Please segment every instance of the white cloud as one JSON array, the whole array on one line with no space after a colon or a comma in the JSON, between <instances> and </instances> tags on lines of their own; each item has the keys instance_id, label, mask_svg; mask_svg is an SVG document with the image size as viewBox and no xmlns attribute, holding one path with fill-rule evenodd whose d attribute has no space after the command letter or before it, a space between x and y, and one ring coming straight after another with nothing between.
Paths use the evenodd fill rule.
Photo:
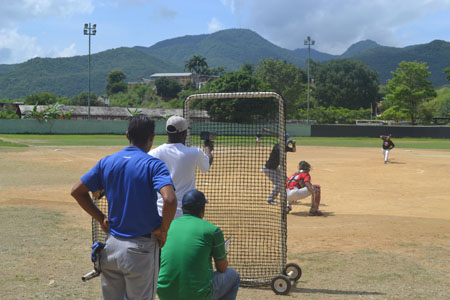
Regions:
<instances>
[{"instance_id":1,"label":"white cloud","mask_svg":"<svg viewBox=\"0 0 450 300\"><path fill-rule=\"evenodd\" d=\"M450 9L450 0L410 0L406 3L400 0L375 0L369 1L347 0L336 1L330 0L302 1L280 0L275 1L269 0L220 0L225 4L234 7L238 10L236 14L245 16L242 26L254 30L276 44L290 49L303 48L303 42L306 36L311 36L316 42L315 49L330 53L340 54L344 51L353 43L365 39L371 39L386 45L397 45L401 43L396 35L396 31L434 12Z\"/></svg>"},{"instance_id":2,"label":"white cloud","mask_svg":"<svg viewBox=\"0 0 450 300\"><path fill-rule=\"evenodd\" d=\"M94 10L93 0L10 0L0 2L0 63L18 63L37 56L44 57L54 57L60 54L69 56L75 54L75 46L72 45L62 50L52 50L40 47L37 38L32 36L21 34L18 26L23 23L30 23L37 19L44 19L50 17L64 17L81 13L90 13Z\"/></svg>"},{"instance_id":3,"label":"white cloud","mask_svg":"<svg viewBox=\"0 0 450 300\"><path fill-rule=\"evenodd\" d=\"M16 29L0 29L0 64L6 64L22 62L25 60L39 56L42 54L42 50L36 43L36 39L32 37L21 35L17 33Z\"/></svg>"},{"instance_id":4,"label":"white cloud","mask_svg":"<svg viewBox=\"0 0 450 300\"><path fill-rule=\"evenodd\" d=\"M94 7L92 3L93 0L13 0L2 1L0 5L0 28L3 28L16 25L24 21L29 21L35 18L43 18L51 16L58 16L62 17L78 13L90 13L93 11Z\"/></svg>"},{"instance_id":5,"label":"white cloud","mask_svg":"<svg viewBox=\"0 0 450 300\"><path fill-rule=\"evenodd\" d=\"M234 13L236 12L236 4L235 0L220 0L221 2L224 6L228 6L233 14Z\"/></svg>"},{"instance_id":6,"label":"white cloud","mask_svg":"<svg viewBox=\"0 0 450 300\"><path fill-rule=\"evenodd\" d=\"M208 24L208 32L210 33L218 31L223 29L223 26L220 21L213 17Z\"/></svg>"},{"instance_id":7,"label":"white cloud","mask_svg":"<svg viewBox=\"0 0 450 300\"><path fill-rule=\"evenodd\" d=\"M163 4L164 5L159 5L156 9L156 16L163 19L172 20L176 17L178 13L174 10Z\"/></svg>"},{"instance_id":8,"label":"white cloud","mask_svg":"<svg viewBox=\"0 0 450 300\"><path fill-rule=\"evenodd\" d=\"M76 55L77 54L76 47L75 43L72 43L69 47L65 48L64 49L60 51L56 51L54 57L71 57Z\"/></svg>"}]
</instances>

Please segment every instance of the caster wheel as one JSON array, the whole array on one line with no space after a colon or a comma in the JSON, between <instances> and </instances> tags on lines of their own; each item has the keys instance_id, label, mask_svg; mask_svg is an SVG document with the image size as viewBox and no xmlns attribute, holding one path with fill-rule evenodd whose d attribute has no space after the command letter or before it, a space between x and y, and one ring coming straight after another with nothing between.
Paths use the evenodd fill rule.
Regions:
<instances>
[{"instance_id":1,"label":"caster wheel","mask_svg":"<svg viewBox=\"0 0 450 300\"><path fill-rule=\"evenodd\" d=\"M288 277L284 275L279 275L275 277L274 277L271 283L271 287L275 294L282 295L287 295L289 292L291 288L291 283L289 277Z\"/></svg>"},{"instance_id":2,"label":"caster wheel","mask_svg":"<svg viewBox=\"0 0 450 300\"><path fill-rule=\"evenodd\" d=\"M295 263L288 263L283 270L283 274L289 277L290 280L295 281L295 282L299 280L302 275L302 269Z\"/></svg>"}]
</instances>

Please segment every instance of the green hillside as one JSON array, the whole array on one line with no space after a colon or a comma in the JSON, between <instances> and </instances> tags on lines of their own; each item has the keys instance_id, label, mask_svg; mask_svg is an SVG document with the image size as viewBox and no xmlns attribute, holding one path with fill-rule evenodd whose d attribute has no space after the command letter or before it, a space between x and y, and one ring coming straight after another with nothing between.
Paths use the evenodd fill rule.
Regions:
<instances>
[{"instance_id":1,"label":"green hillside","mask_svg":"<svg viewBox=\"0 0 450 300\"><path fill-rule=\"evenodd\" d=\"M354 44L349 47L340 57L343 58L351 58L367 50L375 48L381 46L376 43L376 42L369 40L364 40L366 41L361 41Z\"/></svg>"},{"instance_id":2,"label":"green hillside","mask_svg":"<svg viewBox=\"0 0 450 300\"><path fill-rule=\"evenodd\" d=\"M195 54L203 55L211 67L225 66L229 72L238 69L247 61L256 64L263 58L281 59L295 64L303 68L308 55L308 48L300 48L292 51L276 46L263 38L253 31L245 29L229 29L210 34L180 37L163 41L147 48L143 47L135 47L161 59L172 62L180 68L184 68L184 63ZM380 82L386 84L391 75L391 71L395 71L401 60L427 62L432 73L429 78L435 86L441 86L448 83L442 71L446 67L450 66L450 42L436 40L427 44L410 46L403 48L388 47L382 46L371 40L365 40L352 45L341 55L333 55L316 51L312 46L311 51L311 59L323 62L337 58L354 58L362 61L380 74Z\"/></svg>"},{"instance_id":3,"label":"green hillside","mask_svg":"<svg viewBox=\"0 0 450 300\"><path fill-rule=\"evenodd\" d=\"M249 62L256 65L261 59L269 58L280 59L304 68L305 62L308 56L308 48L302 48L291 51L274 45L253 31L245 29L228 29L209 34L179 37L162 41L150 47L117 48L91 55L91 90L97 94L105 94L106 78L111 70L123 70L127 76L127 81L134 81L143 77L148 78L152 73L161 72L183 72L185 63L194 55L200 55L204 57L210 67L224 66L228 72L241 68L242 64ZM20 64L0 65L0 98L19 98L30 94L44 91L64 96L71 97L87 90L88 84L88 55L65 58L35 58ZM340 58L354 58L362 61L380 74L380 82L385 85L391 76L391 71L395 71L401 61L412 61L427 62L432 73L430 79L437 88L448 83L443 73L443 69L450 66L450 43L438 40L425 44L399 48L381 46L369 40L357 42L341 55L333 55L316 51L312 46L311 51L311 58L316 61L324 62L331 59Z\"/></svg>"},{"instance_id":4,"label":"green hillside","mask_svg":"<svg viewBox=\"0 0 450 300\"><path fill-rule=\"evenodd\" d=\"M13 69L18 65L16 64L9 64L11 65L4 64L0 64L0 74L8 71Z\"/></svg>"},{"instance_id":5,"label":"green hillside","mask_svg":"<svg viewBox=\"0 0 450 300\"><path fill-rule=\"evenodd\" d=\"M0 98L20 98L32 93L49 92L59 95L71 97L80 93L88 90L88 56L76 56L68 58L35 58L21 64L16 65L15 67L0 73ZM91 90L97 94L104 94L106 83L106 77L111 70L122 70L127 76L127 81L133 81L143 77L149 77L152 73L159 72L165 72L180 71L177 67L169 62L163 61L139 50L124 47L121 48L109 50L91 55Z\"/></svg>"},{"instance_id":6,"label":"green hillside","mask_svg":"<svg viewBox=\"0 0 450 300\"><path fill-rule=\"evenodd\" d=\"M282 59L298 65L304 64L304 59L298 57L291 51L277 46L269 42L253 31L246 29L230 29L219 31L214 33L194 36L186 36L163 41L156 44L148 48L138 47L140 49L149 53L161 59L171 61L183 69L185 63L194 55L200 55L205 57L210 67L225 66L227 71L233 71L240 68L243 63L249 62L256 65L261 59L267 58Z\"/></svg>"},{"instance_id":7,"label":"green hillside","mask_svg":"<svg viewBox=\"0 0 450 300\"><path fill-rule=\"evenodd\" d=\"M435 86L441 86L448 83L442 70L450 65L450 43L445 41L436 40L426 44L416 45L403 48L386 47L382 46L369 49L355 55L354 58L362 61L380 74L380 82L385 85L390 77L391 79L391 71L395 71L401 61L411 61L426 62L430 68L429 70L431 74L428 80L432 81Z\"/></svg>"}]
</instances>

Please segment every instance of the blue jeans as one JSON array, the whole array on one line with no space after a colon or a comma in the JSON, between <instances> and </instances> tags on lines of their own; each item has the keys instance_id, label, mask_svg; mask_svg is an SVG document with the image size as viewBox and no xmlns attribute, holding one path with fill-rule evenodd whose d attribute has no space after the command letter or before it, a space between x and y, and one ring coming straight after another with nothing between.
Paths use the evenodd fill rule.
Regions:
<instances>
[{"instance_id":1,"label":"blue jeans","mask_svg":"<svg viewBox=\"0 0 450 300\"><path fill-rule=\"evenodd\" d=\"M227 268L227 270L223 273L215 271L213 275L213 287L214 291L211 300L235 300L236 298L239 287L240 279L238 272L231 268Z\"/></svg>"}]
</instances>

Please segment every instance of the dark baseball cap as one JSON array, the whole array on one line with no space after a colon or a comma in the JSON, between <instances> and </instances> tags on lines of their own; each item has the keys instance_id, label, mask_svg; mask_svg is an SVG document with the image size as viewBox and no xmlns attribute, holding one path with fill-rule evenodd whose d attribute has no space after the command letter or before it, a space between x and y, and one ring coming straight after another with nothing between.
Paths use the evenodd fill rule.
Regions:
<instances>
[{"instance_id":1,"label":"dark baseball cap","mask_svg":"<svg viewBox=\"0 0 450 300\"><path fill-rule=\"evenodd\" d=\"M204 194L196 189L192 189L185 194L182 199L182 207L186 209L191 209L203 207L206 203L210 202L206 199Z\"/></svg>"}]
</instances>

